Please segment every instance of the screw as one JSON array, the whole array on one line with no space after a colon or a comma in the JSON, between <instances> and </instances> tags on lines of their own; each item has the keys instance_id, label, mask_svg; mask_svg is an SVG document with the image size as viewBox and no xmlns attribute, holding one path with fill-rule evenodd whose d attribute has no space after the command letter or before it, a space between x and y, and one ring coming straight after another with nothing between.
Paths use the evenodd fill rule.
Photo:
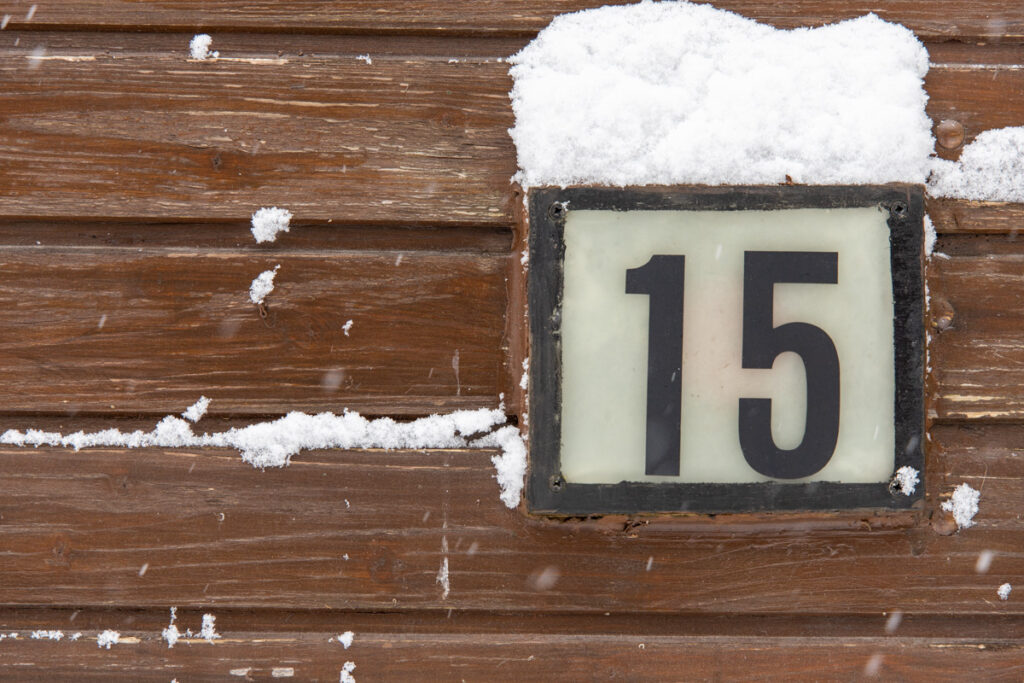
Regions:
<instances>
[{"instance_id":1,"label":"screw","mask_svg":"<svg viewBox=\"0 0 1024 683\"><path fill-rule=\"evenodd\" d=\"M935 133L938 145L944 149L951 150L957 149L963 145L965 137L965 128L961 122L951 119L947 119L939 122L935 127Z\"/></svg>"},{"instance_id":2,"label":"screw","mask_svg":"<svg viewBox=\"0 0 1024 683\"><path fill-rule=\"evenodd\" d=\"M561 491L565 484L564 479L559 475L553 475L550 481L550 486L552 491L559 492Z\"/></svg>"}]
</instances>

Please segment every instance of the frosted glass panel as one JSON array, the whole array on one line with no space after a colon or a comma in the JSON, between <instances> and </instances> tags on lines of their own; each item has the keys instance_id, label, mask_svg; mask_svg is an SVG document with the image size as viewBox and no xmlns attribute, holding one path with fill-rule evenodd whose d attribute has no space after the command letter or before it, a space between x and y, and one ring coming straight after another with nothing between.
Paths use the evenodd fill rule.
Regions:
<instances>
[{"instance_id":1,"label":"frosted glass panel","mask_svg":"<svg viewBox=\"0 0 1024 683\"><path fill-rule=\"evenodd\" d=\"M820 472L791 482L825 481L864 483L889 481L894 468L894 405L893 304L887 214L875 208L762 211L574 211L570 205L564 229L565 252L561 347L562 361L561 474L568 483L668 482L754 482L770 480L749 466L741 449L738 426L740 398L771 398L771 434L778 449L794 449L803 439L807 407L805 365L798 353L782 352L769 370L742 368L745 252L835 252L837 283L775 283L772 324L804 323L818 327L831 339L839 360L839 430L834 453ZM647 407L648 330L651 296L626 292L626 271L644 266L654 255L685 256L682 333L679 476L645 474Z\"/></svg>"}]
</instances>

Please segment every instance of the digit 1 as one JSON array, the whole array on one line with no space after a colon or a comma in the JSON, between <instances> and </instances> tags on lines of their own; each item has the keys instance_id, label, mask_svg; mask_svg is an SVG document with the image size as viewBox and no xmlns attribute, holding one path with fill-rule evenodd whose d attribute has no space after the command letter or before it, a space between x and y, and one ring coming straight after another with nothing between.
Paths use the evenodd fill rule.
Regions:
<instances>
[{"instance_id":1,"label":"digit 1","mask_svg":"<svg viewBox=\"0 0 1024 683\"><path fill-rule=\"evenodd\" d=\"M654 255L644 266L627 270L625 288L627 294L649 294L646 448L645 474L650 475L678 476L680 471L681 398L681 375L685 255Z\"/></svg>"}]
</instances>

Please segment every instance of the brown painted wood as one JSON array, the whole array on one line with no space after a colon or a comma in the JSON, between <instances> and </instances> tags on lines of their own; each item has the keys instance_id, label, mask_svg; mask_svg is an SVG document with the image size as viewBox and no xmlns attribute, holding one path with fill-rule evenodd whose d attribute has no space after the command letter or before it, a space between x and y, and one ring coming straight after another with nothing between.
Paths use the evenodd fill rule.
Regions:
<instances>
[{"instance_id":1,"label":"brown painted wood","mask_svg":"<svg viewBox=\"0 0 1024 683\"><path fill-rule=\"evenodd\" d=\"M427 51L420 38L387 42L387 53L364 64L346 38L317 37L322 54L299 54L300 37L229 35L223 41L224 58L208 63L187 60L186 36L107 34L108 45L85 33L77 46L67 35L36 64L29 59L36 44L24 31L19 47L7 46L0 64L5 87L0 96L0 164L0 215L12 218L39 217L149 218L162 220L243 221L260 205L288 206L300 221L353 225L511 226L515 152L506 130L513 122L507 94L511 84L498 42L493 57L483 57L477 42L470 57L443 58L436 43ZM936 121L953 117L965 124L968 142L984 129L1024 123L1024 70L1011 67L1017 52L1003 47L998 65L953 63L933 68L927 79L929 115ZM963 54L950 52L939 57L962 60ZM959 150L942 152L954 158Z\"/></svg>"},{"instance_id":2,"label":"brown painted wood","mask_svg":"<svg viewBox=\"0 0 1024 683\"><path fill-rule=\"evenodd\" d=\"M276 607L284 609L549 611L598 614L619 612L733 614L877 614L898 609L908 613L1023 614L1019 598L1001 602L994 592L1001 583L1024 584L1024 522L1019 509L1024 490L1024 460L1013 455L1024 441L1024 427L936 428L929 450L929 499L921 513L888 519L865 514L771 516L760 521L686 518L625 523L622 518L581 522L536 521L501 505L488 451L334 451L299 454L288 468L258 472L227 451L95 449L77 453L43 448L0 448L0 572L0 604L147 607ZM937 504L963 481L983 492L975 527L951 535ZM446 598L436 578L445 558L449 559L450 593ZM976 559L985 550L996 553L988 574L975 572Z\"/></svg>"},{"instance_id":3,"label":"brown painted wood","mask_svg":"<svg viewBox=\"0 0 1024 683\"><path fill-rule=\"evenodd\" d=\"M203 394L212 399L213 414L282 414L290 410L355 410L377 414L410 415L497 405L505 295L505 254L413 250L331 251L302 249L302 228L293 228L299 248L287 248L291 233L278 239L283 246L257 246L245 226L221 230L221 241L245 241L245 247L159 246L159 230L140 248L116 243L133 239L113 228L94 242L113 241L116 245L0 246L0 308L6 312L0 339L0 394L7 412L88 413L179 413ZM263 315L249 297L250 283L260 272L281 265ZM209 226L189 226L190 232L218 231ZM490 239L471 242L486 249ZM343 329L348 319L354 322L347 335Z\"/></svg>"},{"instance_id":4,"label":"brown painted wood","mask_svg":"<svg viewBox=\"0 0 1024 683\"><path fill-rule=\"evenodd\" d=\"M11 14L11 28L91 27L154 28L185 30L218 30L257 29L269 32L304 30L348 32L403 32L451 34L480 33L523 35L533 33L548 24L553 15L606 4L625 4L626 0L530 0L518 2L513 6L493 0L457 0L441 5L420 0L400 4L354 0L336 0L332 2L220 0L216 3L199 0L168 0L140 5L129 0L63 0L59 3L40 4L30 22L24 19L30 0L20 0L3 8ZM1024 10L1013 0L981 0L969 3L947 0L925 3L918 0L884 0L877 2L842 2L835 0L799 0L783 4L766 0L720 0L714 5L783 27L812 26L873 12L888 20L903 23L922 36L938 38L1000 37L1007 40L1024 39Z\"/></svg>"},{"instance_id":5,"label":"brown painted wood","mask_svg":"<svg viewBox=\"0 0 1024 683\"><path fill-rule=\"evenodd\" d=\"M952 234L956 233L982 235L989 234L1001 234L1006 236L1008 240L1015 240L1017 234L1024 229L1024 205L1008 203L976 202L961 200L930 198L926 205L926 210L939 233ZM995 254L1002 249L996 249Z\"/></svg>"},{"instance_id":6,"label":"brown painted wood","mask_svg":"<svg viewBox=\"0 0 1024 683\"><path fill-rule=\"evenodd\" d=\"M933 405L934 415L941 419L983 419L1020 420L1024 415L1022 352L1024 348L1024 317L1019 304L1024 293L1024 255L1015 249L1013 253L976 255L932 258L928 269L935 328L932 333L930 364L938 386Z\"/></svg>"},{"instance_id":7,"label":"brown painted wood","mask_svg":"<svg viewBox=\"0 0 1024 683\"><path fill-rule=\"evenodd\" d=\"M123 641L109 650L96 648L96 631L86 631L77 642L36 641L24 638L2 644L5 656L0 662L0 674L6 680L37 680L43 671L48 677L94 680L129 677L138 681L197 680L285 680L336 681L345 662L355 663L352 673L357 681L398 680L541 680L545 681L725 679L842 681L876 676L886 680L911 680L948 677L951 671L966 671L985 680L1018 680L1024 672L1024 649L1018 640L1003 638L981 641L968 638L909 638L881 635L867 638L779 637L769 634L752 637L605 636L510 634L468 634L455 636L358 631L349 650L330 640L336 632L301 634L288 631L226 633L212 644L202 641L182 642L171 650L151 632L122 631Z\"/></svg>"},{"instance_id":8,"label":"brown painted wood","mask_svg":"<svg viewBox=\"0 0 1024 683\"><path fill-rule=\"evenodd\" d=\"M0 166L0 211L6 217L73 216L245 221L258 207L275 205L290 208L298 219L350 224L457 225L508 225L509 179L516 167L507 129L512 122L505 65L480 60L450 63L444 58L380 58L367 65L355 55L327 57L277 57L275 43L270 40L261 56L226 57L214 62L187 61L186 42L169 51L113 56L95 48L48 53L42 61L31 61L32 47L7 50L0 62L0 78L6 84L0 96Z\"/></svg>"}]
</instances>

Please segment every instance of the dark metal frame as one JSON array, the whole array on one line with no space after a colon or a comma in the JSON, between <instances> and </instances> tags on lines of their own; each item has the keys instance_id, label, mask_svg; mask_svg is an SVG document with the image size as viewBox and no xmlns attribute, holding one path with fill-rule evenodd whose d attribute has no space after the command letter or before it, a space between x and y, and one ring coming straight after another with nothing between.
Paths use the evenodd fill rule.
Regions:
<instances>
[{"instance_id":1,"label":"dark metal frame","mask_svg":"<svg viewBox=\"0 0 1024 683\"><path fill-rule=\"evenodd\" d=\"M531 191L529 199L530 216L528 297L531 349L530 378L530 467L527 485L528 510L533 513L560 516L606 514L709 513L794 510L896 509L909 507L924 495L924 375L925 341L923 261L923 189L917 185L891 185L879 186L793 186L633 188L550 188ZM562 235L568 210L773 210L807 208L854 208L880 205L889 211L890 247L894 307L895 407L895 468L908 465L922 473L916 492L910 497L894 491L888 483L850 484L823 482L791 484L776 482L724 484L623 482L615 484L585 484L565 482L560 475L561 353L560 325L565 243Z\"/></svg>"}]
</instances>

